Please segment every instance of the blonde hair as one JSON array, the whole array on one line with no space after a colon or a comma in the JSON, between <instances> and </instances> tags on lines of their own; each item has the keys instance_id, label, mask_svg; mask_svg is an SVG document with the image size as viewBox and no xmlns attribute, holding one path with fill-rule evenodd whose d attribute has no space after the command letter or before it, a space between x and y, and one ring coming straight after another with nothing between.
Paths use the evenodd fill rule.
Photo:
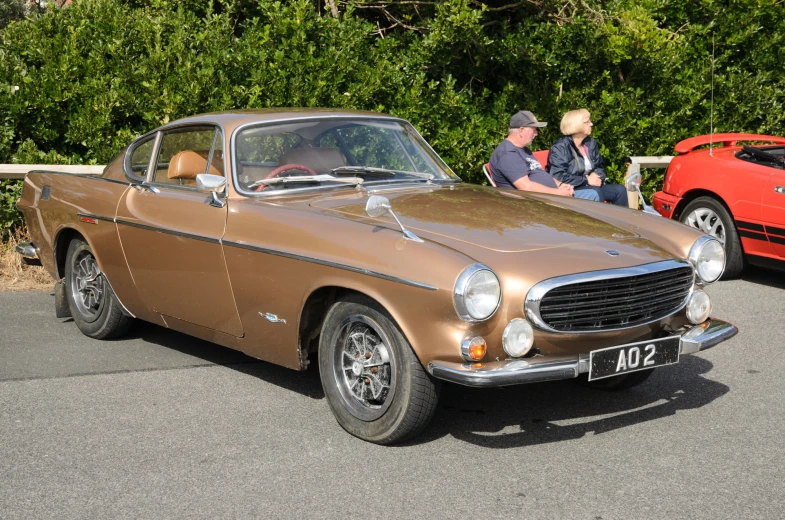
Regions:
<instances>
[{"instance_id":1,"label":"blonde hair","mask_svg":"<svg viewBox=\"0 0 785 520\"><path fill-rule=\"evenodd\" d=\"M560 124L560 130L564 135L569 136L581 132L584 127L584 119L590 119L590 112L586 109L571 110L564 114Z\"/></svg>"}]
</instances>

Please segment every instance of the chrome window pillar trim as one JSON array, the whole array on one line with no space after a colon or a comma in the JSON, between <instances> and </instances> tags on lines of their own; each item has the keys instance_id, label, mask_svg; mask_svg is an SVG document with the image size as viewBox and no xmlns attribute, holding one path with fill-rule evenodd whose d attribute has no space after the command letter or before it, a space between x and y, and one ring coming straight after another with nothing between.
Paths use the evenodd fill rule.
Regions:
<instances>
[{"instance_id":1,"label":"chrome window pillar trim","mask_svg":"<svg viewBox=\"0 0 785 520\"><path fill-rule=\"evenodd\" d=\"M659 321L675 314L683 309L694 289L697 276L695 268L689 261L673 259L636 266L578 273L547 279L532 286L527 293L524 303L524 314L531 323L539 329L548 332L562 334L594 333L618 331L641 326ZM691 267L693 271L693 287L678 308L669 314L643 323L637 323L633 326L610 329L594 330L575 330L563 331L554 329L546 324L540 316L540 305L543 298L549 291L555 288L576 283L610 280L618 278L656 273L682 267Z\"/></svg>"},{"instance_id":2,"label":"chrome window pillar trim","mask_svg":"<svg viewBox=\"0 0 785 520\"><path fill-rule=\"evenodd\" d=\"M432 291L438 290L435 286L428 284L394 276L366 269L316 258L261 247L232 241L222 240L221 243L225 246L230 247L234 247L292 259L326 266L358 273L386 280Z\"/></svg>"}]
</instances>

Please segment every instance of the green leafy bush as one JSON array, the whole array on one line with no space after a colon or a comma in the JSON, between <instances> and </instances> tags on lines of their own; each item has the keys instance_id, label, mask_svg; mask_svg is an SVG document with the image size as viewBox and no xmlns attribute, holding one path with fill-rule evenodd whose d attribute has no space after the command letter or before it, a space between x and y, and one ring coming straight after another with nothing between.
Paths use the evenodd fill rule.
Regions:
<instances>
[{"instance_id":1,"label":"green leafy bush","mask_svg":"<svg viewBox=\"0 0 785 520\"><path fill-rule=\"evenodd\" d=\"M558 123L564 111L582 107L590 109L612 180L621 180L629 155L669 155L679 139L710 132L712 69L714 65L714 131L742 131L781 134L785 115L785 23L779 0L747 2L663 0L547 0L540 2L450 0L432 3L357 0L337 2L341 12L334 17L323 1L223 0L75 0L70 7L52 9L11 23L0 32L0 162L35 162L106 163L132 138L163 123L186 115L227 109L284 106L344 107L386 112L409 119L465 181L484 182L480 168L503 137L510 114L524 107L550 123L533 145L545 149L559 136ZM19 193L18 182L0 183L0 222L5 229L19 222L12 204ZM648 196L661 185L662 170L646 176L644 189Z\"/></svg>"}]
</instances>

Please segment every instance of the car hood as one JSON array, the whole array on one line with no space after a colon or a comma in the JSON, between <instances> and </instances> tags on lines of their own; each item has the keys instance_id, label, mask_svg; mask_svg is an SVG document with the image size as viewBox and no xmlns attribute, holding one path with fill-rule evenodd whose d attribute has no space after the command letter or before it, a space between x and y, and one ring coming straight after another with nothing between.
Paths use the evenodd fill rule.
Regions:
<instances>
[{"instance_id":1,"label":"car hood","mask_svg":"<svg viewBox=\"0 0 785 520\"><path fill-rule=\"evenodd\" d=\"M635 230L636 225L626 225L619 219L609 219L590 211L594 203L558 197L539 196L510 190L499 190L470 185L379 192L389 199L393 210L404 226L424 238L438 242L457 241L501 253L510 253L568 247L574 249L604 247L611 247L615 244L625 245L629 248L640 248L643 243L651 249L654 244L641 238ZM350 219L367 221L397 229L396 223L389 215L378 219L369 218L364 211L367 196L356 195L348 197L338 195L311 202L311 206ZM654 247L658 251L653 256L662 257L662 249Z\"/></svg>"}]
</instances>

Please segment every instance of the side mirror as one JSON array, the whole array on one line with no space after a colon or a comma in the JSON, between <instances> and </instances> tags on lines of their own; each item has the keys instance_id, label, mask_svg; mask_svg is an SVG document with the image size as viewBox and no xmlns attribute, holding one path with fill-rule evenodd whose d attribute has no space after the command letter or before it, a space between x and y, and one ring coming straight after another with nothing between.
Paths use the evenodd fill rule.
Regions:
<instances>
[{"instance_id":1,"label":"side mirror","mask_svg":"<svg viewBox=\"0 0 785 520\"><path fill-rule=\"evenodd\" d=\"M630 192L634 192L638 191L642 181L642 177L640 173L634 173L627 178L625 182L626 189Z\"/></svg>"},{"instance_id":2,"label":"side mirror","mask_svg":"<svg viewBox=\"0 0 785 520\"><path fill-rule=\"evenodd\" d=\"M374 218L383 216L389 214L395 219L401 230L405 239L417 242L423 242L423 240L405 228L393 211L388 198L378 195L371 195L367 201L365 211L368 216Z\"/></svg>"},{"instance_id":3,"label":"side mirror","mask_svg":"<svg viewBox=\"0 0 785 520\"><path fill-rule=\"evenodd\" d=\"M222 193L226 185L226 178L222 176L210 174L198 174L196 177L196 183L197 191L205 193Z\"/></svg>"},{"instance_id":4,"label":"side mirror","mask_svg":"<svg viewBox=\"0 0 785 520\"><path fill-rule=\"evenodd\" d=\"M378 195L371 195L368 200L365 209L367 215L374 218L383 216L391 212L391 206L389 201L386 197Z\"/></svg>"}]
</instances>

